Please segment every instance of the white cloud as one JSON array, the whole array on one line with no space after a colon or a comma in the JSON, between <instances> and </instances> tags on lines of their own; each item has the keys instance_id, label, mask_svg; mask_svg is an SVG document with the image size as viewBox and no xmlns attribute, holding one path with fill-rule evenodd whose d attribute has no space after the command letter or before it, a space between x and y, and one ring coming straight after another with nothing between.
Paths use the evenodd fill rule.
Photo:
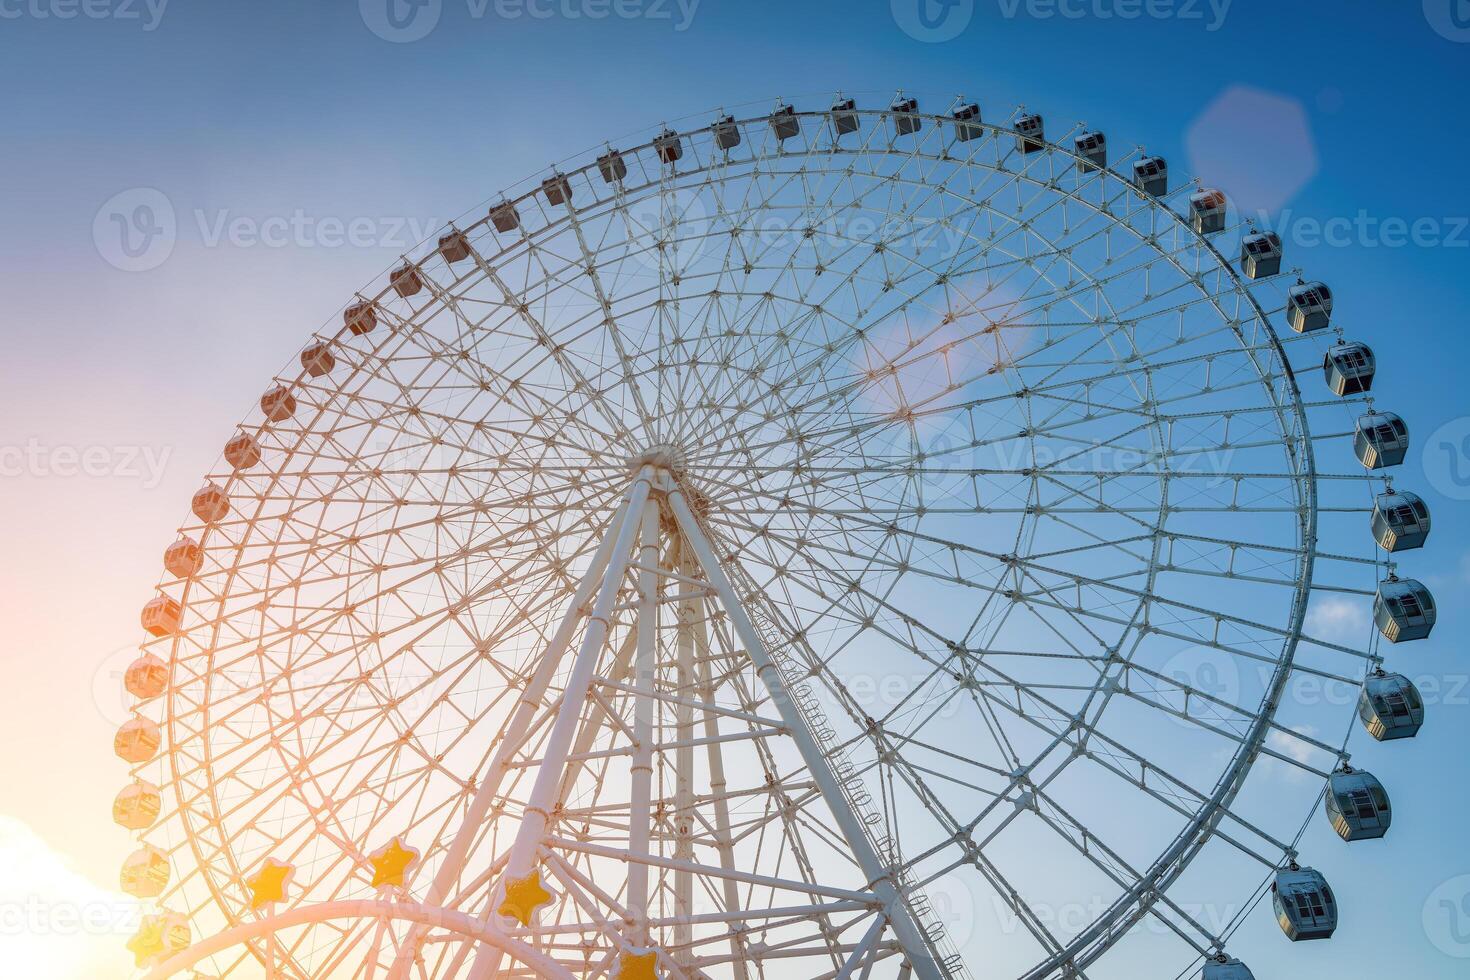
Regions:
<instances>
[{"instance_id":1,"label":"white cloud","mask_svg":"<svg viewBox=\"0 0 1470 980\"><path fill-rule=\"evenodd\" d=\"M1365 602L1334 596L1315 598L1306 616L1306 632L1313 637L1333 641L1361 640L1366 632L1369 622L1369 611Z\"/></svg>"},{"instance_id":2,"label":"white cloud","mask_svg":"<svg viewBox=\"0 0 1470 980\"><path fill-rule=\"evenodd\" d=\"M0 960L7 976L23 977L27 980L92 980L100 976L126 976L132 965L124 946L137 925L137 903L126 896L101 887L71 867L68 858L54 850L24 822L0 814Z\"/></svg>"}]
</instances>

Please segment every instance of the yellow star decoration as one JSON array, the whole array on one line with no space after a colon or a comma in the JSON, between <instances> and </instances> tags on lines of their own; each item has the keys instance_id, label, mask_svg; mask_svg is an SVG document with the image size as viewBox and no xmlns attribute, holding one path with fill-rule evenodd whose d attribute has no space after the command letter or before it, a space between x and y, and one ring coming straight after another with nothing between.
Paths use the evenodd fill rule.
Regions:
<instances>
[{"instance_id":1,"label":"yellow star decoration","mask_svg":"<svg viewBox=\"0 0 1470 980\"><path fill-rule=\"evenodd\" d=\"M542 884L539 868L530 872L525 878L508 881L505 887L505 896L497 911L501 915L513 918L520 922L522 926L529 926L535 913L553 900L553 896Z\"/></svg>"},{"instance_id":2,"label":"yellow star decoration","mask_svg":"<svg viewBox=\"0 0 1470 980\"><path fill-rule=\"evenodd\" d=\"M138 930L125 946L135 956L135 965L141 968L154 961L181 951L189 946L191 936L187 922L180 915L173 913L143 916Z\"/></svg>"},{"instance_id":3,"label":"yellow star decoration","mask_svg":"<svg viewBox=\"0 0 1470 980\"><path fill-rule=\"evenodd\" d=\"M645 951L626 951L620 954L617 966L612 976L616 980L658 980L657 961L657 951L647 950Z\"/></svg>"},{"instance_id":4,"label":"yellow star decoration","mask_svg":"<svg viewBox=\"0 0 1470 980\"><path fill-rule=\"evenodd\" d=\"M407 846L400 837L395 837L385 845L369 855L374 871L371 887L378 888L386 886L405 887L405 878L408 872L419 861L420 853L417 849Z\"/></svg>"},{"instance_id":5,"label":"yellow star decoration","mask_svg":"<svg viewBox=\"0 0 1470 980\"><path fill-rule=\"evenodd\" d=\"M267 905L285 901L285 893L295 869L293 865L270 858L256 874L246 879L245 883L251 894L251 910L258 910Z\"/></svg>"}]
</instances>

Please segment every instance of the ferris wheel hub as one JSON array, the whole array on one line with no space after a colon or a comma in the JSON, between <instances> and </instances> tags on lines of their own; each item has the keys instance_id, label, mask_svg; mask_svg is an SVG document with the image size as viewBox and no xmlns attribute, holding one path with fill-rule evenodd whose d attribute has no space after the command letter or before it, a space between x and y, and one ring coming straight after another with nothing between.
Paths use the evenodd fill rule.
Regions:
<instances>
[{"instance_id":1,"label":"ferris wheel hub","mask_svg":"<svg viewBox=\"0 0 1470 980\"><path fill-rule=\"evenodd\" d=\"M684 471L686 464L683 452L676 446L667 443L653 445L629 457L628 470L636 475L644 466L650 466L676 476Z\"/></svg>"}]
</instances>

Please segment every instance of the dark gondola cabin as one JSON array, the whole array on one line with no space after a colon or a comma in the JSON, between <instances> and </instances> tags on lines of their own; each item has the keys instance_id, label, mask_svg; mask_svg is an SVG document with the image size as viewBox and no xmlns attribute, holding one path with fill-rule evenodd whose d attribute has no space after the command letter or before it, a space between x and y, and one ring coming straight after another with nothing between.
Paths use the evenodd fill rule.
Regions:
<instances>
[{"instance_id":1,"label":"dark gondola cabin","mask_svg":"<svg viewBox=\"0 0 1470 980\"><path fill-rule=\"evenodd\" d=\"M914 98L903 98L895 101L891 106L891 111L895 134L899 136L913 134L921 128L921 118L917 115L918 101Z\"/></svg>"},{"instance_id":2,"label":"dark gondola cabin","mask_svg":"<svg viewBox=\"0 0 1470 980\"><path fill-rule=\"evenodd\" d=\"M1016 118L1014 125L1017 136L1017 146L1024 155L1041 151L1044 147L1045 136L1044 119L1038 114L1023 114Z\"/></svg>"},{"instance_id":3,"label":"dark gondola cabin","mask_svg":"<svg viewBox=\"0 0 1470 980\"><path fill-rule=\"evenodd\" d=\"M727 115L712 124L712 130L716 146L722 150L730 150L741 144L742 138L740 129L733 115Z\"/></svg>"},{"instance_id":4,"label":"dark gondola cabin","mask_svg":"<svg viewBox=\"0 0 1470 980\"><path fill-rule=\"evenodd\" d=\"M1418 495L1407 491L1396 491L1391 489L1376 497L1371 523L1374 538L1380 547L1389 552L1397 552L1420 548L1426 543L1430 528L1430 515L1426 504Z\"/></svg>"},{"instance_id":5,"label":"dark gondola cabin","mask_svg":"<svg viewBox=\"0 0 1470 980\"><path fill-rule=\"evenodd\" d=\"M438 245L438 252L447 263L453 264L467 259L470 254L470 247L467 237L462 231L453 230L439 238Z\"/></svg>"},{"instance_id":6,"label":"dark gondola cabin","mask_svg":"<svg viewBox=\"0 0 1470 980\"><path fill-rule=\"evenodd\" d=\"M1274 276L1280 273L1283 255L1283 249L1280 237L1272 232L1250 234L1243 239L1241 249L1241 269L1247 277L1253 280Z\"/></svg>"},{"instance_id":7,"label":"dark gondola cabin","mask_svg":"<svg viewBox=\"0 0 1470 980\"><path fill-rule=\"evenodd\" d=\"M1146 156L1134 162L1132 167L1134 183L1141 191L1154 197L1162 197L1168 191L1168 166L1164 157Z\"/></svg>"},{"instance_id":8,"label":"dark gondola cabin","mask_svg":"<svg viewBox=\"0 0 1470 980\"><path fill-rule=\"evenodd\" d=\"M1214 189L1204 189L1190 196L1190 218L1193 229L1199 234L1213 234L1222 231L1225 226L1227 210L1227 199L1221 191Z\"/></svg>"},{"instance_id":9,"label":"dark gondola cabin","mask_svg":"<svg viewBox=\"0 0 1470 980\"><path fill-rule=\"evenodd\" d=\"M772 130L778 141L783 141L794 137L800 133L800 125L794 106L780 106L770 117L770 123Z\"/></svg>"},{"instance_id":10,"label":"dark gondola cabin","mask_svg":"<svg viewBox=\"0 0 1470 980\"><path fill-rule=\"evenodd\" d=\"M839 136L844 135L858 131L860 124L855 108L855 99L843 99L834 103L830 111L835 134Z\"/></svg>"},{"instance_id":11,"label":"dark gondola cabin","mask_svg":"<svg viewBox=\"0 0 1470 980\"><path fill-rule=\"evenodd\" d=\"M1272 887L1273 907L1282 931L1294 942L1326 939L1331 937L1338 924L1338 910L1332 891L1323 876L1313 869L1293 866L1278 872Z\"/></svg>"},{"instance_id":12,"label":"dark gondola cabin","mask_svg":"<svg viewBox=\"0 0 1470 980\"><path fill-rule=\"evenodd\" d=\"M1097 171L1107 168L1108 156L1107 143L1105 134L1098 131L1087 131L1074 138L1075 153L1080 157L1078 168L1084 171Z\"/></svg>"},{"instance_id":13,"label":"dark gondola cabin","mask_svg":"<svg viewBox=\"0 0 1470 980\"><path fill-rule=\"evenodd\" d=\"M1332 291L1322 282L1301 283L1289 291L1287 302L1287 319L1291 329L1298 333L1305 333L1325 328L1329 325L1333 304Z\"/></svg>"},{"instance_id":14,"label":"dark gondola cabin","mask_svg":"<svg viewBox=\"0 0 1470 980\"><path fill-rule=\"evenodd\" d=\"M967 103L957 107L952 114L954 121L956 139L963 142L971 141L983 135L983 129L981 125L980 109L977 103Z\"/></svg>"},{"instance_id":15,"label":"dark gondola cabin","mask_svg":"<svg viewBox=\"0 0 1470 980\"><path fill-rule=\"evenodd\" d=\"M1361 417L1357 421L1354 443L1354 451L1362 465L1369 469L1378 469L1403 464L1409 445L1409 432L1401 416L1388 412L1375 412Z\"/></svg>"},{"instance_id":16,"label":"dark gondola cabin","mask_svg":"<svg viewBox=\"0 0 1470 980\"><path fill-rule=\"evenodd\" d=\"M1374 620L1379 630L1385 638L1394 643L1424 639L1429 636L1436 622L1436 609L1432 593L1416 579L1401 579L1391 576L1379 586L1374 606Z\"/></svg>"},{"instance_id":17,"label":"dark gondola cabin","mask_svg":"<svg viewBox=\"0 0 1470 980\"><path fill-rule=\"evenodd\" d=\"M626 162L622 154L616 150L609 150L608 152L597 157L596 163L601 177L606 184L612 184L624 180L628 172Z\"/></svg>"},{"instance_id":18,"label":"dark gondola cabin","mask_svg":"<svg viewBox=\"0 0 1470 980\"><path fill-rule=\"evenodd\" d=\"M1373 351L1368 345L1354 341L1341 341L1328 350L1324 356L1323 366L1324 378L1330 390L1338 396L1348 396L1368 392L1371 388L1375 373L1376 361Z\"/></svg>"},{"instance_id":19,"label":"dark gondola cabin","mask_svg":"<svg viewBox=\"0 0 1470 980\"><path fill-rule=\"evenodd\" d=\"M1387 673L1380 668L1368 677L1360 694L1358 705L1359 718L1367 732L1377 741L1390 741L1415 737L1425 721L1425 705L1419 690L1408 677L1398 673Z\"/></svg>"}]
</instances>

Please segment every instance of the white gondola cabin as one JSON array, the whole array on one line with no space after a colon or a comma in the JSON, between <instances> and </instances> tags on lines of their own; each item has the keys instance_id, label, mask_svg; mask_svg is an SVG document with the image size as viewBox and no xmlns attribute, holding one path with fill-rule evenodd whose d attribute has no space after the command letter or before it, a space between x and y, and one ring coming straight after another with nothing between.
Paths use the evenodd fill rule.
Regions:
<instances>
[{"instance_id":1,"label":"white gondola cabin","mask_svg":"<svg viewBox=\"0 0 1470 980\"><path fill-rule=\"evenodd\" d=\"M1270 277L1280 273L1284 251L1280 237L1272 232L1250 234L1242 240L1240 263L1244 274L1252 280Z\"/></svg>"},{"instance_id":2,"label":"white gondola cabin","mask_svg":"<svg viewBox=\"0 0 1470 980\"><path fill-rule=\"evenodd\" d=\"M114 750L116 755L125 761L134 764L141 764L154 758L161 744L161 730L156 723L148 719L135 717L119 727L114 739Z\"/></svg>"},{"instance_id":3,"label":"white gondola cabin","mask_svg":"<svg viewBox=\"0 0 1470 980\"><path fill-rule=\"evenodd\" d=\"M1190 218L1193 229L1199 234L1213 234L1222 231L1225 227L1227 208L1227 200L1222 191L1206 188L1190 196Z\"/></svg>"},{"instance_id":4,"label":"white gondola cabin","mask_svg":"<svg viewBox=\"0 0 1470 980\"><path fill-rule=\"evenodd\" d=\"M303 368L311 377L321 377L330 373L336 365L336 360L327 342L316 342L303 349L300 357L300 361Z\"/></svg>"},{"instance_id":5,"label":"white gondola cabin","mask_svg":"<svg viewBox=\"0 0 1470 980\"><path fill-rule=\"evenodd\" d=\"M1396 552L1420 548L1425 544L1430 530L1430 513L1424 501L1413 492L1389 490L1376 497L1371 523L1374 538L1380 547L1389 552Z\"/></svg>"},{"instance_id":6,"label":"white gondola cabin","mask_svg":"<svg viewBox=\"0 0 1470 980\"><path fill-rule=\"evenodd\" d=\"M1293 866L1278 872L1272 886L1273 906L1279 925L1292 942L1326 939L1331 937L1338 924L1338 909L1332 890L1322 875L1313 869Z\"/></svg>"},{"instance_id":7,"label":"white gondola cabin","mask_svg":"<svg viewBox=\"0 0 1470 980\"><path fill-rule=\"evenodd\" d=\"M1392 813L1389 798L1382 784L1370 773L1345 766L1340 770L1331 774L1324 803L1324 810L1333 828L1343 840L1350 842L1383 838L1391 825Z\"/></svg>"},{"instance_id":8,"label":"white gondola cabin","mask_svg":"<svg viewBox=\"0 0 1470 980\"><path fill-rule=\"evenodd\" d=\"M1360 342L1343 341L1336 344L1325 353L1323 363L1324 377L1329 388L1338 396L1347 396L1367 392L1371 389L1376 367L1375 355L1369 346Z\"/></svg>"},{"instance_id":9,"label":"white gondola cabin","mask_svg":"<svg viewBox=\"0 0 1470 980\"><path fill-rule=\"evenodd\" d=\"M858 131L860 125L858 116L855 110L855 99L843 99L835 102L830 110L835 133L839 136Z\"/></svg>"},{"instance_id":10,"label":"white gondola cabin","mask_svg":"<svg viewBox=\"0 0 1470 980\"><path fill-rule=\"evenodd\" d=\"M1390 741L1414 737L1423 725L1425 718L1425 705L1419 690L1408 677L1398 673L1386 673L1380 668L1368 677L1360 694L1358 705L1359 718L1370 735L1377 741Z\"/></svg>"},{"instance_id":11,"label":"white gondola cabin","mask_svg":"<svg viewBox=\"0 0 1470 980\"><path fill-rule=\"evenodd\" d=\"M461 230L452 230L438 239L438 252L448 264L453 264L465 260L471 255L471 248L467 237Z\"/></svg>"},{"instance_id":12,"label":"white gondola cabin","mask_svg":"<svg viewBox=\"0 0 1470 980\"><path fill-rule=\"evenodd\" d=\"M1361 463L1370 470L1400 465L1405 459L1409 445L1409 434L1406 424L1399 415L1387 412L1375 412L1358 418L1354 442L1354 451Z\"/></svg>"},{"instance_id":13,"label":"white gondola cabin","mask_svg":"<svg viewBox=\"0 0 1470 980\"><path fill-rule=\"evenodd\" d=\"M1422 583L1414 579L1401 579L1391 576L1380 585L1374 604L1374 622L1384 637L1394 643L1423 639L1429 636L1435 624L1437 614L1433 596Z\"/></svg>"},{"instance_id":14,"label":"white gondola cabin","mask_svg":"<svg viewBox=\"0 0 1470 980\"><path fill-rule=\"evenodd\" d=\"M409 263L390 272L390 285L400 297L407 298L419 293L423 287L423 280L417 268Z\"/></svg>"},{"instance_id":15,"label":"white gondola cabin","mask_svg":"<svg viewBox=\"0 0 1470 980\"><path fill-rule=\"evenodd\" d=\"M1043 117L1038 114L1023 114L1016 118L1014 125L1017 135L1017 146L1023 154L1028 154L1041 151L1044 147L1045 133Z\"/></svg>"},{"instance_id":16,"label":"white gondola cabin","mask_svg":"<svg viewBox=\"0 0 1470 980\"><path fill-rule=\"evenodd\" d=\"M141 700L148 700L158 697L166 690L168 682L168 667L160 658L148 653L144 653L130 664L124 675L124 687L129 694Z\"/></svg>"},{"instance_id":17,"label":"white gondola cabin","mask_svg":"<svg viewBox=\"0 0 1470 980\"><path fill-rule=\"evenodd\" d=\"M159 788L143 780L137 780L120 790L113 801L112 814L114 822L127 829L137 831L144 830L153 825L161 812L162 802Z\"/></svg>"},{"instance_id":18,"label":"white gondola cabin","mask_svg":"<svg viewBox=\"0 0 1470 980\"><path fill-rule=\"evenodd\" d=\"M165 549L163 563L166 570L177 578L187 578L195 574L202 565L203 558L200 546L192 537L182 536Z\"/></svg>"},{"instance_id":19,"label":"white gondola cabin","mask_svg":"<svg viewBox=\"0 0 1470 980\"><path fill-rule=\"evenodd\" d=\"M224 490L214 483L208 483L193 495L191 502L191 510L199 520L205 523L215 523L223 519L229 512L229 500Z\"/></svg>"},{"instance_id":20,"label":"white gondola cabin","mask_svg":"<svg viewBox=\"0 0 1470 980\"><path fill-rule=\"evenodd\" d=\"M780 142L796 136L800 131L800 125L794 106L787 105L777 108L770 117L770 123L773 133Z\"/></svg>"},{"instance_id":21,"label":"white gondola cabin","mask_svg":"<svg viewBox=\"0 0 1470 980\"><path fill-rule=\"evenodd\" d=\"M1104 133L1097 131L1087 131L1074 138L1075 153L1080 157L1078 168L1083 171L1106 169L1108 160L1107 141Z\"/></svg>"},{"instance_id":22,"label":"white gondola cabin","mask_svg":"<svg viewBox=\"0 0 1470 980\"><path fill-rule=\"evenodd\" d=\"M1201 980L1254 980L1254 976L1244 963L1232 957L1220 956L1207 963L1204 968Z\"/></svg>"},{"instance_id":23,"label":"white gondola cabin","mask_svg":"<svg viewBox=\"0 0 1470 980\"><path fill-rule=\"evenodd\" d=\"M1329 325L1333 306L1333 297L1330 289L1322 282L1300 283L1289 291L1287 302L1287 317L1289 326L1297 333L1305 333L1325 328Z\"/></svg>"},{"instance_id":24,"label":"white gondola cabin","mask_svg":"<svg viewBox=\"0 0 1470 980\"><path fill-rule=\"evenodd\" d=\"M555 173L542 182L541 189L548 203L553 206L562 206L572 199L572 190L569 180L564 174Z\"/></svg>"},{"instance_id":25,"label":"white gondola cabin","mask_svg":"<svg viewBox=\"0 0 1470 980\"><path fill-rule=\"evenodd\" d=\"M247 469L257 464L261 458L261 453L259 445L255 438L249 434L241 432L227 442L224 448L224 458L234 471L239 471Z\"/></svg>"},{"instance_id":26,"label":"white gondola cabin","mask_svg":"<svg viewBox=\"0 0 1470 980\"><path fill-rule=\"evenodd\" d=\"M489 215L492 225L498 233L509 233L519 227L519 215L513 204L509 202L503 202L491 208Z\"/></svg>"},{"instance_id":27,"label":"white gondola cabin","mask_svg":"<svg viewBox=\"0 0 1470 980\"><path fill-rule=\"evenodd\" d=\"M353 335L362 335L370 332L375 329L377 322L375 309L371 302L360 302L347 308L344 312L344 323Z\"/></svg>"},{"instance_id":28,"label":"white gondola cabin","mask_svg":"<svg viewBox=\"0 0 1470 980\"><path fill-rule=\"evenodd\" d=\"M158 637L174 635L180 632L182 612L180 604L170 596L157 596L146 603L141 612L140 619L144 630L153 636Z\"/></svg>"},{"instance_id":29,"label":"white gondola cabin","mask_svg":"<svg viewBox=\"0 0 1470 980\"><path fill-rule=\"evenodd\" d=\"M293 416L297 408L296 400L289 390L281 385L267 391L260 399L260 406L267 419L273 422L285 421Z\"/></svg>"},{"instance_id":30,"label":"white gondola cabin","mask_svg":"<svg viewBox=\"0 0 1470 980\"><path fill-rule=\"evenodd\" d=\"M891 106L894 129L896 135L907 135L917 132L921 126L921 118L917 115L918 105L917 99L909 97L895 100Z\"/></svg>"},{"instance_id":31,"label":"white gondola cabin","mask_svg":"<svg viewBox=\"0 0 1470 980\"><path fill-rule=\"evenodd\" d=\"M1164 157L1144 156L1133 163L1133 181L1141 191L1154 197L1161 197L1168 192L1168 166Z\"/></svg>"},{"instance_id":32,"label":"white gondola cabin","mask_svg":"<svg viewBox=\"0 0 1470 980\"><path fill-rule=\"evenodd\" d=\"M742 136L741 131L733 115L727 115L713 122L712 131L716 146L722 150L730 150L741 144Z\"/></svg>"},{"instance_id":33,"label":"white gondola cabin","mask_svg":"<svg viewBox=\"0 0 1470 980\"><path fill-rule=\"evenodd\" d=\"M137 967L150 966L167 960L189 948L193 942L192 930L186 917L177 912L163 911L158 914L141 916L138 932L127 946L134 954ZM191 973L198 980L208 980L203 974Z\"/></svg>"},{"instance_id":34,"label":"white gondola cabin","mask_svg":"<svg viewBox=\"0 0 1470 980\"><path fill-rule=\"evenodd\" d=\"M624 180L627 175L627 163L620 151L610 149L608 152L597 157L597 166L603 180L606 184L612 184Z\"/></svg>"},{"instance_id":35,"label":"white gondola cabin","mask_svg":"<svg viewBox=\"0 0 1470 980\"><path fill-rule=\"evenodd\" d=\"M972 102L961 105L955 108L952 114L955 124L955 131L956 139L960 141L971 141L983 135L980 108L977 103Z\"/></svg>"},{"instance_id":36,"label":"white gondola cabin","mask_svg":"<svg viewBox=\"0 0 1470 980\"><path fill-rule=\"evenodd\" d=\"M167 856L155 846L145 844L125 861L120 874L121 891L138 898L154 898L161 894L167 886L170 876L170 869Z\"/></svg>"},{"instance_id":37,"label":"white gondola cabin","mask_svg":"<svg viewBox=\"0 0 1470 980\"><path fill-rule=\"evenodd\" d=\"M654 141L654 147L659 160L665 164L673 164L682 158L683 150L681 141L677 133L666 128Z\"/></svg>"}]
</instances>

